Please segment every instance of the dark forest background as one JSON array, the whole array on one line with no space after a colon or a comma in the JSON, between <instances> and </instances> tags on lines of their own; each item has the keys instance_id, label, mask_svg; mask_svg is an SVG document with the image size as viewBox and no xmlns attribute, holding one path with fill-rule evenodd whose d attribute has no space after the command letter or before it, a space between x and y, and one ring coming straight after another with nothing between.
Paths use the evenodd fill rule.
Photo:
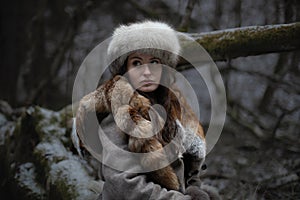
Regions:
<instances>
[{"instance_id":1,"label":"dark forest background","mask_svg":"<svg viewBox=\"0 0 300 200\"><path fill-rule=\"evenodd\" d=\"M99 43L110 36L115 26L144 19L157 19L167 21L179 30L194 33L206 32L244 26L281 24L299 21L299 2L295 0L282 0L260 1L233 0L225 1L218 0L210 1L193 0L137 1L94 1L72 0L50 1L44 0L36 1L32 0L26 1L14 0L5 2L1 8L1 64L0 83L1 99L8 101L13 107L25 105L36 104L53 109L58 109L70 103L72 86L77 70L87 54ZM290 54L274 55L246 58L253 61L270 60L265 66L253 66L248 69L255 71L259 70L271 76L275 73L284 78L290 74L297 75L299 69L295 67L287 67L297 60ZM265 97L260 99L262 105L271 98L273 89L264 89ZM239 76L240 72L231 70L229 73ZM228 71L224 78L226 83ZM221 61L218 66L224 65Z\"/></svg>"},{"instance_id":2,"label":"dark forest background","mask_svg":"<svg viewBox=\"0 0 300 200\"><path fill-rule=\"evenodd\" d=\"M202 0L143 0L139 1L131 0L126 1L118 0L101 1L91 0L11 0L2 3L0 18L1 22L0 35L1 50L0 55L0 98L15 108L37 105L53 110L59 110L72 103L72 88L77 71L85 58L94 47L110 36L113 30L117 25L145 19L156 19L168 22L179 31L191 33L201 33L240 27L282 24L300 22L300 1L294 0L229 0L225 1L219 0L206 1ZM205 181L219 188L225 199L242 199L249 198L253 193L253 200L259 197L267 199L300 199L299 175L300 171L300 122L300 48L290 52L277 52L255 56L249 56L215 62L220 71L226 88L227 104L227 115L225 127L219 142L207 159L208 166L212 166L213 170L204 176ZM193 77L193 69L187 69L183 73L197 89L198 79ZM210 102L209 97L201 97L201 91L197 92L203 102L203 110L209 112L210 108ZM203 114L203 123L207 126L210 116ZM242 195L238 195L239 191L245 191Z\"/></svg>"}]
</instances>

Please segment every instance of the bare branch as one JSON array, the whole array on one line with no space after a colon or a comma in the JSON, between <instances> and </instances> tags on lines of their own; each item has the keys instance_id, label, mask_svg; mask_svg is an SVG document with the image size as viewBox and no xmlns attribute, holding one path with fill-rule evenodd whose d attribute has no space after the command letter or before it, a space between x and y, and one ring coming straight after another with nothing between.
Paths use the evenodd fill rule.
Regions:
<instances>
[{"instance_id":1,"label":"bare branch","mask_svg":"<svg viewBox=\"0 0 300 200\"><path fill-rule=\"evenodd\" d=\"M227 108L227 115L235 122L241 126L245 128L251 132L255 136L259 139L265 138L266 137L263 130L261 125L257 123L250 122L242 118L239 112L236 108L229 106ZM239 106L240 108L241 110L241 106Z\"/></svg>"},{"instance_id":2,"label":"bare branch","mask_svg":"<svg viewBox=\"0 0 300 200\"><path fill-rule=\"evenodd\" d=\"M190 21L193 9L198 0L189 0L186 7L184 16L183 16L180 24L178 30L183 32L187 32L190 25Z\"/></svg>"},{"instance_id":3,"label":"bare branch","mask_svg":"<svg viewBox=\"0 0 300 200\"><path fill-rule=\"evenodd\" d=\"M134 8L142 13L146 16L151 18L152 17L158 17L158 14L153 11L150 9L146 7L141 6L139 3L136 2L138 1L130 0L127 2L130 3Z\"/></svg>"},{"instance_id":4,"label":"bare branch","mask_svg":"<svg viewBox=\"0 0 300 200\"><path fill-rule=\"evenodd\" d=\"M286 91L292 93L300 93L300 89L296 87L295 86L293 83L283 80L280 76L276 75L269 75L259 72L255 71L241 70L236 67L232 66L229 68L228 68L220 70L221 73L226 72L224 73L232 71L237 72L242 74L246 74L252 76L259 77L265 79L271 84L272 84L277 87L280 86Z\"/></svg>"},{"instance_id":5,"label":"bare branch","mask_svg":"<svg viewBox=\"0 0 300 200\"><path fill-rule=\"evenodd\" d=\"M79 29L81 24L82 24L89 14L91 9L95 8L96 6L94 1L89 1L83 5L79 5L74 9L72 13L70 13L71 17L71 21L67 26L65 30L64 34L60 43L57 47L53 53L53 57L54 59L50 66L50 71L48 77L39 82L38 86L33 90L32 88L30 95L29 93L27 102L35 102L44 88L48 86L48 85L57 75L65 58L65 54L67 51L72 45L78 29Z\"/></svg>"}]
</instances>

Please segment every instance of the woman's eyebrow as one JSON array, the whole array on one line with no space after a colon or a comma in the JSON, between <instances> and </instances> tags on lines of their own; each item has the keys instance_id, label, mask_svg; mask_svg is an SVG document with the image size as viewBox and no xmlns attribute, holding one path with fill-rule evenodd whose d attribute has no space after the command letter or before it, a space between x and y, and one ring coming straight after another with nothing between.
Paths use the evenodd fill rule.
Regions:
<instances>
[{"instance_id":1,"label":"woman's eyebrow","mask_svg":"<svg viewBox=\"0 0 300 200\"><path fill-rule=\"evenodd\" d=\"M155 60L153 59L157 60L161 60L160 59L156 57L152 57L152 58L149 59L151 60Z\"/></svg>"},{"instance_id":2,"label":"woman's eyebrow","mask_svg":"<svg viewBox=\"0 0 300 200\"><path fill-rule=\"evenodd\" d=\"M131 57L129 58L130 60L135 59L143 60L143 58L138 56L133 56L135 57ZM152 57L148 59L151 60L159 60L160 62L160 59L156 57Z\"/></svg>"},{"instance_id":3,"label":"woman's eyebrow","mask_svg":"<svg viewBox=\"0 0 300 200\"><path fill-rule=\"evenodd\" d=\"M130 59L138 59L142 60L142 58L138 56L133 56L135 57L130 57Z\"/></svg>"}]
</instances>

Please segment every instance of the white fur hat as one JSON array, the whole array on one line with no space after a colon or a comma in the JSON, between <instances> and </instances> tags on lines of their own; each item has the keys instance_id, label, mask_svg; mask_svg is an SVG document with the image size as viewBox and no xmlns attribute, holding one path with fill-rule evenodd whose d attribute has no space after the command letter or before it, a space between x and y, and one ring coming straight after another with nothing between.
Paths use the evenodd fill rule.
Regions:
<instances>
[{"instance_id":1,"label":"white fur hat","mask_svg":"<svg viewBox=\"0 0 300 200\"><path fill-rule=\"evenodd\" d=\"M120 68L124 65L125 60L127 59L128 55L134 52L138 52L150 54L160 59L162 63L171 67L175 67L177 63L178 59L178 55L180 51L180 46L178 37L175 30L165 23L154 21L145 21L143 22L135 23L128 25L122 25L115 29L114 33L113 33L111 42L109 44L107 52L108 60L110 64L110 68L114 76L119 72Z\"/></svg>"}]
</instances>

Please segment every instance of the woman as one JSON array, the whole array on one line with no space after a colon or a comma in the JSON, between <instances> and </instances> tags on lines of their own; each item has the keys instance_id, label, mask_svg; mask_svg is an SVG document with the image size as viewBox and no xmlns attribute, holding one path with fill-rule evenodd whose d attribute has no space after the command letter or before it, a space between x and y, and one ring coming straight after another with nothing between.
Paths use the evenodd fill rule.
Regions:
<instances>
[{"instance_id":1,"label":"woman","mask_svg":"<svg viewBox=\"0 0 300 200\"><path fill-rule=\"evenodd\" d=\"M113 129L106 129L105 134L110 140L101 140L104 147L110 141L119 148L127 151L147 154L140 159L140 168L137 163L132 164L131 160L127 162L128 158L114 157L118 154L113 149L106 151L100 172L105 183L99 199L219 199L217 193L208 187L203 187L199 178L199 174L205 155L205 140L203 130L192 110L174 84L175 80L171 70L177 65L180 44L175 31L167 24L160 22L145 21L128 25L122 25L115 30L108 48L108 58L112 75L112 79L101 86L94 92L86 96L81 100L77 115L77 129L81 130L85 112L95 107L101 119L107 111L114 115ZM85 146L84 133L79 132L79 136ZM121 171L117 165L111 164L116 162L127 169ZM175 156L168 166L160 160L168 161ZM153 154L148 154L155 151L159 153ZM145 169L144 173L139 169ZM95 102L91 106L90 102ZM135 168L140 170L130 170Z\"/></svg>"}]
</instances>

